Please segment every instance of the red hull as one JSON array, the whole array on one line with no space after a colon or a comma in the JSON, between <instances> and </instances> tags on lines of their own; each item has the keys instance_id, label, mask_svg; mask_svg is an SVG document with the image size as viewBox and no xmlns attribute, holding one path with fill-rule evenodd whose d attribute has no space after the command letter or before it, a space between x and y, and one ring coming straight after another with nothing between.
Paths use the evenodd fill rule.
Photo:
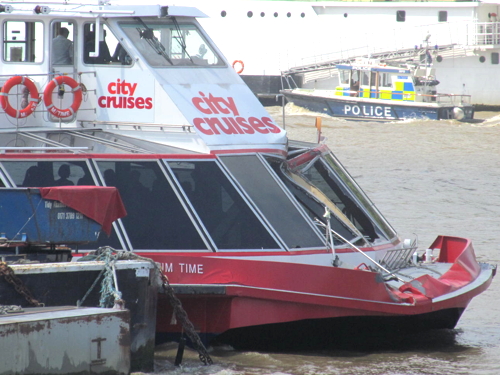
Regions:
<instances>
[{"instance_id":1,"label":"red hull","mask_svg":"<svg viewBox=\"0 0 500 375\"><path fill-rule=\"evenodd\" d=\"M472 245L468 240L449 237L438 237L432 248L441 248L439 262L453 263L448 271L439 278L424 275L396 289L381 279L378 273L360 270L286 262L292 254L283 254L283 262L276 261L276 254L260 254L257 261L254 253L251 260L245 258L248 254L163 254L148 254L163 266L170 281L195 327L199 332L214 335L244 327L255 327L305 321L352 317L413 317L417 320L433 312L450 311L452 316L439 325L427 324L433 328L452 328L472 298L486 289L491 282L494 272L490 266L481 267L476 261ZM158 311L157 332L164 333L181 332L181 326L172 319L172 311L166 299L160 298ZM315 257L319 254L310 254L306 257Z\"/></svg>"}]
</instances>

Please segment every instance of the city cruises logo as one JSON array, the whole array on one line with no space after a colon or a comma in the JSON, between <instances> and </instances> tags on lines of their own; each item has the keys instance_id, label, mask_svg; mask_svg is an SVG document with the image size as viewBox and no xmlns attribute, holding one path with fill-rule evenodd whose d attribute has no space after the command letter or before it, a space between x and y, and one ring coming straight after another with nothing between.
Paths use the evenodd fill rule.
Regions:
<instances>
[{"instance_id":1,"label":"city cruises logo","mask_svg":"<svg viewBox=\"0 0 500 375\"><path fill-rule=\"evenodd\" d=\"M197 130L206 135L230 134L257 134L280 133L281 129L273 123L272 119L268 117L242 117L232 96L227 98L214 96L211 93L207 95L200 91L198 96L192 98L192 103L199 111L208 116L204 117L193 118L193 123Z\"/></svg>"},{"instance_id":2,"label":"city cruises logo","mask_svg":"<svg viewBox=\"0 0 500 375\"><path fill-rule=\"evenodd\" d=\"M149 97L134 96L138 83L130 83L125 80L117 79L117 80L108 84L107 89L107 93L110 95L103 95L98 98L98 103L99 107L104 108L138 109L145 109L149 110L153 108L153 99Z\"/></svg>"}]
</instances>

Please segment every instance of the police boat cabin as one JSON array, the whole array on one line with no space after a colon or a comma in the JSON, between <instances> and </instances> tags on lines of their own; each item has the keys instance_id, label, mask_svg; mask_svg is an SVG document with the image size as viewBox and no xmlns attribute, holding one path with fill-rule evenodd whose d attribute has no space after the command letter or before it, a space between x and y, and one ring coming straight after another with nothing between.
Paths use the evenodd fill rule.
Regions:
<instances>
[{"instance_id":1,"label":"police boat cabin","mask_svg":"<svg viewBox=\"0 0 500 375\"><path fill-rule=\"evenodd\" d=\"M470 240L441 236L433 243L426 267L418 267L423 258L413 243L402 242L392 228L326 146L288 141L285 131L278 126L196 21L204 15L195 8L157 5L134 5L4 2L0 6L3 42L0 84L0 188L69 186L76 185L115 186L119 191L128 215L114 222L110 236L100 232L97 242L78 247L79 252L105 245L142 254L159 262L195 327L205 341L214 337L240 347L303 343L303 334L329 341L340 339L332 330L339 318L371 316L392 323L381 327L394 327L393 317L404 316L409 327L453 327L470 300L490 285L493 268L477 263ZM182 335L183 329L166 298L160 295L157 317L158 336ZM424 276L420 288L413 288L411 281ZM275 330L277 340L258 332ZM292 334L299 340L284 340Z\"/></svg>"},{"instance_id":2,"label":"police boat cabin","mask_svg":"<svg viewBox=\"0 0 500 375\"><path fill-rule=\"evenodd\" d=\"M345 63L335 64L327 78L324 72L315 79L305 83L299 88L281 90L288 101L313 111L337 117L353 118L371 120L388 120L421 119L439 120L444 119L469 120L473 118L474 112L470 96L438 93L435 87L440 83L435 77L435 70L429 63L413 64L389 65L378 59L364 58L359 58L351 63ZM314 68L310 69L298 67L283 73L292 88L296 81L307 81L307 74L311 75L326 68ZM335 85L337 79L335 90L329 88Z\"/></svg>"}]
</instances>

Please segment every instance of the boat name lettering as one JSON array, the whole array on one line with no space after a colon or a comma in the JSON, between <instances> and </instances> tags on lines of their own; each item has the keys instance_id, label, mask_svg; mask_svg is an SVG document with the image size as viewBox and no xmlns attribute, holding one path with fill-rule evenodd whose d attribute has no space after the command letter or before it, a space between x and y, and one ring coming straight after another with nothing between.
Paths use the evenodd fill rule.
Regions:
<instances>
[{"instance_id":1,"label":"boat name lettering","mask_svg":"<svg viewBox=\"0 0 500 375\"><path fill-rule=\"evenodd\" d=\"M98 105L102 108L112 108L135 109L152 109L153 105L153 100L150 96L146 98L142 97L133 97L139 83L131 83L117 79L116 82L112 82L107 85L107 92L113 96L107 96L103 95L98 98Z\"/></svg>"},{"instance_id":2,"label":"boat name lettering","mask_svg":"<svg viewBox=\"0 0 500 375\"><path fill-rule=\"evenodd\" d=\"M200 117L192 119L194 126L202 133L206 135L218 135L222 133L227 135L250 134L259 133L263 134L274 133L280 133L281 129L273 123L272 119L268 117L257 118L252 116L247 118L240 116L236 103L232 97L223 98L214 96L210 94L207 96L204 92L199 92L200 96L192 98L193 105L201 112L208 115L217 115L221 114L228 115L232 115L235 117Z\"/></svg>"},{"instance_id":3,"label":"boat name lettering","mask_svg":"<svg viewBox=\"0 0 500 375\"><path fill-rule=\"evenodd\" d=\"M58 213L57 214L57 219L60 220L68 220L79 219L83 219L83 214L78 212L60 212Z\"/></svg>"},{"instance_id":4,"label":"boat name lettering","mask_svg":"<svg viewBox=\"0 0 500 375\"><path fill-rule=\"evenodd\" d=\"M365 116L388 117L392 117L391 111L391 107L373 106L361 106L353 105L355 106L348 105L344 105L344 115L350 114L358 116Z\"/></svg>"},{"instance_id":5,"label":"boat name lettering","mask_svg":"<svg viewBox=\"0 0 500 375\"><path fill-rule=\"evenodd\" d=\"M116 82L112 82L108 84L108 91L110 94L121 95L126 95L133 96L138 84L136 83L128 83L124 80L117 79L117 81Z\"/></svg>"},{"instance_id":6,"label":"boat name lettering","mask_svg":"<svg viewBox=\"0 0 500 375\"><path fill-rule=\"evenodd\" d=\"M63 208L67 207L66 205L58 201L55 201L45 200L45 208L51 209L54 208Z\"/></svg>"},{"instance_id":7,"label":"boat name lettering","mask_svg":"<svg viewBox=\"0 0 500 375\"><path fill-rule=\"evenodd\" d=\"M203 264L178 263L180 273L198 274L202 274L204 273ZM169 273L174 272L174 264L172 263L161 263L161 267L163 272L165 273Z\"/></svg>"},{"instance_id":8,"label":"boat name lettering","mask_svg":"<svg viewBox=\"0 0 500 375\"><path fill-rule=\"evenodd\" d=\"M221 97L216 97L211 94L207 97L203 92L198 92L202 97L193 97L192 102L198 110L207 115L220 113L224 114L228 114L232 113L234 116L238 116L239 114L237 107L232 97L228 97L227 100Z\"/></svg>"}]
</instances>

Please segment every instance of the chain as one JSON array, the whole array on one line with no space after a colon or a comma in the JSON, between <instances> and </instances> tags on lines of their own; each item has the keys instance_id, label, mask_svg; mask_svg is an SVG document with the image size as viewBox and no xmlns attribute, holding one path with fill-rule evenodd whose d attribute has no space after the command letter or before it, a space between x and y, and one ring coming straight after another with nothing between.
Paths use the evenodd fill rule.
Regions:
<instances>
[{"instance_id":1,"label":"chain","mask_svg":"<svg viewBox=\"0 0 500 375\"><path fill-rule=\"evenodd\" d=\"M183 308L181 302L175 295L174 291L172 287L169 283L168 279L162 272L161 274L162 284L163 288L169 299L169 301L173 308L177 319L180 321L186 333L191 340L196 350L198 351L200 360L206 365L209 364L213 364L212 360L195 329L193 325L189 319L186 312Z\"/></svg>"},{"instance_id":2,"label":"chain","mask_svg":"<svg viewBox=\"0 0 500 375\"><path fill-rule=\"evenodd\" d=\"M173 308L177 319L181 322L183 328L193 344L194 348L198 351L200 360L206 365L213 364L213 362L195 329L192 323L189 319L185 310L183 309L181 301L176 297L173 289L169 283L168 279L157 264L152 259L140 256L134 253L127 251L117 251L107 245L90 254L90 258L93 260L101 260L102 254L108 251L115 252L116 260L141 260L150 262L161 279L163 288L165 293L168 297L169 301Z\"/></svg>"},{"instance_id":3,"label":"chain","mask_svg":"<svg viewBox=\"0 0 500 375\"><path fill-rule=\"evenodd\" d=\"M34 298L29 289L27 289L23 282L17 277L11 267L10 267L4 262L0 262L0 275L2 275L6 281L14 286L15 290L25 298L28 303L32 305L37 307L43 305Z\"/></svg>"}]
</instances>

